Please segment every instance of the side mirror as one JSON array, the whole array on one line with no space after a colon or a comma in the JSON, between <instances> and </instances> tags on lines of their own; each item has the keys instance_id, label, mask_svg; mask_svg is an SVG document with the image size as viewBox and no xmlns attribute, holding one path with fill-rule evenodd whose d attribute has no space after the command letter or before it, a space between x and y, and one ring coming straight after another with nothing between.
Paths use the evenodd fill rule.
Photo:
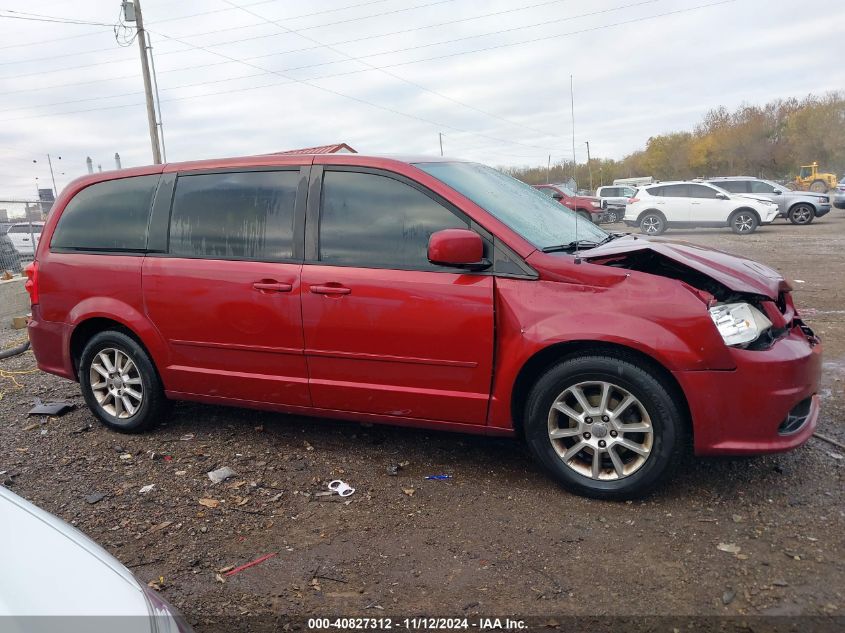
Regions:
<instances>
[{"instance_id":1,"label":"side mirror","mask_svg":"<svg viewBox=\"0 0 845 633\"><path fill-rule=\"evenodd\" d=\"M727 195L722 193L717 193L716 196L716 198L723 200L728 200L731 198Z\"/></svg>"},{"instance_id":2,"label":"side mirror","mask_svg":"<svg viewBox=\"0 0 845 633\"><path fill-rule=\"evenodd\" d=\"M563 195L561 193L557 192L555 192L554 194L553 192L552 198L559 201L563 199Z\"/></svg>"},{"instance_id":3,"label":"side mirror","mask_svg":"<svg viewBox=\"0 0 845 633\"><path fill-rule=\"evenodd\" d=\"M491 263L483 257L484 246L482 238L476 232L466 229L445 229L432 234L429 240L428 249L428 260L434 264L476 270L482 270L490 267Z\"/></svg>"},{"instance_id":4,"label":"side mirror","mask_svg":"<svg viewBox=\"0 0 845 633\"><path fill-rule=\"evenodd\" d=\"M783 192L781 190L777 190L777 189L773 191L773 194L777 195L781 195Z\"/></svg>"}]
</instances>

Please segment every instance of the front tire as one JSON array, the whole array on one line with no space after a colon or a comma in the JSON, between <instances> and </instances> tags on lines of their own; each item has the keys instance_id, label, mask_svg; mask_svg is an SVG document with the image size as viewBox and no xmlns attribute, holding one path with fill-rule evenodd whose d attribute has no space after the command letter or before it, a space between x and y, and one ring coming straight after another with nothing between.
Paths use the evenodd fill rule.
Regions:
<instances>
[{"instance_id":1,"label":"front tire","mask_svg":"<svg viewBox=\"0 0 845 633\"><path fill-rule=\"evenodd\" d=\"M607 211L605 214L605 218L607 223L615 223L619 221L619 214L615 211Z\"/></svg>"},{"instance_id":2,"label":"front tire","mask_svg":"<svg viewBox=\"0 0 845 633\"><path fill-rule=\"evenodd\" d=\"M668 478L682 459L686 442L686 427L680 408L660 379L639 365L619 357L603 355L586 355L567 359L554 366L536 382L526 404L524 429L528 446L536 459L564 488L576 494L599 499L620 500L640 497Z\"/></svg>"},{"instance_id":3,"label":"front tire","mask_svg":"<svg viewBox=\"0 0 845 633\"><path fill-rule=\"evenodd\" d=\"M825 193L828 191L828 187L826 183L822 180L816 180L810 185L809 190L818 193Z\"/></svg>"},{"instance_id":4,"label":"front tire","mask_svg":"<svg viewBox=\"0 0 845 633\"><path fill-rule=\"evenodd\" d=\"M813 221L815 214L814 208L806 204L798 204L791 208L788 213L788 218L791 223L795 225L804 225L809 224Z\"/></svg>"},{"instance_id":5,"label":"front tire","mask_svg":"<svg viewBox=\"0 0 845 633\"><path fill-rule=\"evenodd\" d=\"M753 233L759 227L759 217L752 211L744 209L740 209L731 214L729 221L730 228L735 234L742 235L747 235Z\"/></svg>"},{"instance_id":6,"label":"front tire","mask_svg":"<svg viewBox=\"0 0 845 633\"><path fill-rule=\"evenodd\" d=\"M121 432L135 433L147 430L156 424L165 413L168 403L160 380L146 351L130 336L118 331L106 331L97 334L87 343L81 355L78 374L82 391L87 405L99 420L108 427Z\"/></svg>"}]
</instances>

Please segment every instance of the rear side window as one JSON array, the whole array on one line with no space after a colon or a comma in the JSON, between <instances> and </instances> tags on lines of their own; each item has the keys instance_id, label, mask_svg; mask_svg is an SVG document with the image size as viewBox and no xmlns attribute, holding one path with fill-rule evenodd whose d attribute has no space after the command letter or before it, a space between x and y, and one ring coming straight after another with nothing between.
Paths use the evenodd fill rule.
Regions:
<instances>
[{"instance_id":1,"label":"rear side window","mask_svg":"<svg viewBox=\"0 0 845 633\"><path fill-rule=\"evenodd\" d=\"M158 174L106 181L94 184L80 191L65 207L51 240L51 248L102 251L142 251L146 249L147 227L151 204L159 178Z\"/></svg>"},{"instance_id":2,"label":"rear side window","mask_svg":"<svg viewBox=\"0 0 845 633\"><path fill-rule=\"evenodd\" d=\"M169 253L180 257L217 259L246 259L262 261L274 261L291 259L293 255L295 205L299 175L299 170L281 171L233 172L180 176L177 180L172 208L169 243Z\"/></svg>"},{"instance_id":3,"label":"rear side window","mask_svg":"<svg viewBox=\"0 0 845 633\"><path fill-rule=\"evenodd\" d=\"M664 187L662 186L659 186L655 187L647 188L646 191L652 196L656 196L660 197L664 195L663 190L664 192Z\"/></svg>"},{"instance_id":4,"label":"rear side window","mask_svg":"<svg viewBox=\"0 0 845 633\"><path fill-rule=\"evenodd\" d=\"M322 194L319 245L320 261L327 264L373 268L433 270L442 268L428 262L427 256L428 242L432 233L447 228L468 228L468 223L420 191L404 183L389 177L367 173L328 171L324 174Z\"/></svg>"},{"instance_id":5,"label":"rear side window","mask_svg":"<svg viewBox=\"0 0 845 633\"><path fill-rule=\"evenodd\" d=\"M694 198L700 198L715 199L718 192L713 188L703 185L691 184L686 186L688 190L688 196Z\"/></svg>"},{"instance_id":6,"label":"rear side window","mask_svg":"<svg viewBox=\"0 0 845 633\"><path fill-rule=\"evenodd\" d=\"M731 193L748 193L748 181L716 181L712 183L726 190Z\"/></svg>"},{"instance_id":7,"label":"rear side window","mask_svg":"<svg viewBox=\"0 0 845 633\"><path fill-rule=\"evenodd\" d=\"M688 186L685 184L677 184L673 185L666 185L662 187L662 196L667 197L688 197Z\"/></svg>"}]
</instances>

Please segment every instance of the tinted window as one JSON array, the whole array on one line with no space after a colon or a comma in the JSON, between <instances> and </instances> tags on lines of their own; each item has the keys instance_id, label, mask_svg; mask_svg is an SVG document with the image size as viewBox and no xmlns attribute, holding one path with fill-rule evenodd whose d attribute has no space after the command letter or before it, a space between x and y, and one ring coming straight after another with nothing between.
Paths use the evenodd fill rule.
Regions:
<instances>
[{"instance_id":1,"label":"tinted window","mask_svg":"<svg viewBox=\"0 0 845 633\"><path fill-rule=\"evenodd\" d=\"M646 191L652 196L657 196L659 197L664 195L663 190L664 192L664 187L662 186L659 186L655 187L647 188Z\"/></svg>"},{"instance_id":2,"label":"tinted window","mask_svg":"<svg viewBox=\"0 0 845 633\"><path fill-rule=\"evenodd\" d=\"M215 259L237 259L274 260L290 259L293 254L293 231L296 195L299 178L298 171L237 172L181 176L177 179L171 218L169 252L175 256Z\"/></svg>"},{"instance_id":3,"label":"tinted window","mask_svg":"<svg viewBox=\"0 0 845 633\"><path fill-rule=\"evenodd\" d=\"M323 263L363 267L406 269L438 269L427 258L428 241L432 233L446 228L468 228L468 223L421 192L406 184L385 176L352 172L326 171L323 181L320 227L320 259Z\"/></svg>"},{"instance_id":4,"label":"tinted window","mask_svg":"<svg viewBox=\"0 0 845 633\"><path fill-rule=\"evenodd\" d=\"M685 184L676 184L674 185L667 185L663 186L663 190L662 195L665 197L688 197L688 186Z\"/></svg>"},{"instance_id":5,"label":"tinted window","mask_svg":"<svg viewBox=\"0 0 845 633\"><path fill-rule=\"evenodd\" d=\"M771 194L775 191L775 187L766 182L758 181L751 181L751 193Z\"/></svg>"},{"instance_id":6,"label":"tinted window","mask_svg":"<svg viewBox=\"0 0 845 633\"><path fill-rule=\"evenodd\" d=\"M599 197L615 197L620 195L618 188L612 187L606 187L601 189L600 190Z\"/></svg>"},{"instance_id":7,"label":"tinted window","mask_svg":"<svg viewBox=\"0 0 845 633\"><path fill-rule=\"evenodd\" d=\"M713 181L713 184L731 193L748 193L748 185L747 181L724 181L720 180L718 181Z\"/></svg>"},{"instance_id":8,"label":"tinted window","mask_svg":"<svg viewBox=\"0 0 845 633\"><path fill-rule=\"evenodd\" d=\"M538 188L539 191L545 195L546 195L553 198L554 194L558 193L557 191L551 188L546 187L544 188Z\"/></svg>"},{"instance_id":9,"label":"tinted window","mask_svg":"<svg viewBox=\"0 0 845 633\"><path fill-rule=\"evenodd\" d=\"M694 198L702 198L715 199L718 192L713 188L697 184L687 184L688 196Z\"/></svg>"},{"instance_id":10,"label":"tinted window","mask_svg":"<svg viewBox=\"0 0 845 633\"><path fill-rule=\"evenodd\" d=\"M51 241L51 247L85 250L122 251L141 251L145 249L149 212L159 175L150 175L107 181L94 184L80 191L68 204L61 216Z\"/></svg>"}]
</instances>

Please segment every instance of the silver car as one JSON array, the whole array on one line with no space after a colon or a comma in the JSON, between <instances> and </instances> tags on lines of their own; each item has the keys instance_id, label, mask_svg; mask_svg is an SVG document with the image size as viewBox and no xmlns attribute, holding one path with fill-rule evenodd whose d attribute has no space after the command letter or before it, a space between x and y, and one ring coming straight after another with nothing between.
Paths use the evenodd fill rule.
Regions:
<instances>
[{"instance_id":1,"label":"silver car","mask_svg":"<svg viewBox=\"0 0 845 633\"><path fill-rule=\"evenodd\" d=\"M843 177L838 184L836 188L832 192L832 202L835 207L839 209L845 209L845 177Z\"/></svg>"},{"instance_id":2,"label":"silver car","mask_svg":"<svg viewBox=\"0 0 845 633\"><path fill-rule=\"evenodd\" d=\"M7 631L55 631L97 633L119 631L123 633L190 633L192 629L177 612L155 591L139 582L128 569L85 535L61 520L21 498L0 485L0 542L2 546L2 572L0 576L0 629Z\"/></svg>"},{"instance_id":3,"label":"silver car","mask_svg":"<svg viewBox=\"0 0 845 633\"><path fill-rule=\"evenodd\" d=\"M779 215L788 219L791 223L799 225L809 224L816 218L822 217L830 211L831 207L829 194L809 192L792 191L785 186L772 181L749 177L717 177L705 181L736 194L751 194L757 197L763 197L771 200L779 206Z\"/></svg>"}]
</instances>

